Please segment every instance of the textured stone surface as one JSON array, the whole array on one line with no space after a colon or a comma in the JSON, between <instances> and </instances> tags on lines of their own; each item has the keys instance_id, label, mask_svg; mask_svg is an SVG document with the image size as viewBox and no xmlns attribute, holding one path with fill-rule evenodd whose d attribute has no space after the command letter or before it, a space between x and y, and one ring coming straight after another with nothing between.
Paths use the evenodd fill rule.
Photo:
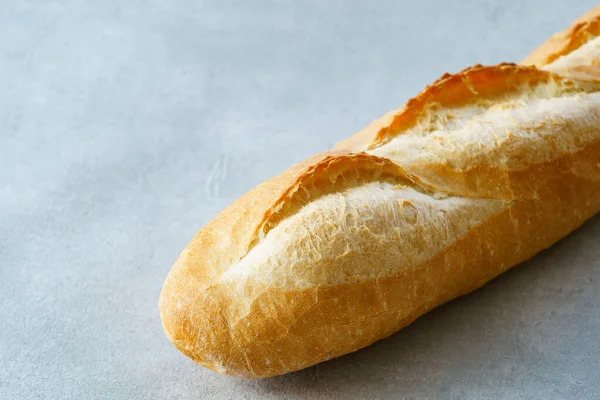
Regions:
<instances>
[{"instance_id":1,"label":"textured stone surface","mask_svg":"<svg viewBox=\"0 0 600 400\"><path fill-rule=\"evenodd\" d=\"M405 330L362 351L292 374L263 381L245 381L217 375L196 365L179 353L162 334L157 305L160 287L173 261L199 228L236 197L299 160L327 148L403 102L446 71L454 72L472 64L519 60L551 34L594 5L595 1L452 1L379 2L317 1L291 2L159 0L51 1L5 0L0 5L0 399L196 399L309 398L313 399L460 398L598 398L600 387L600 218L595 218L565 240L478 291L430 313Z\"/></svg>"}]
</instances>

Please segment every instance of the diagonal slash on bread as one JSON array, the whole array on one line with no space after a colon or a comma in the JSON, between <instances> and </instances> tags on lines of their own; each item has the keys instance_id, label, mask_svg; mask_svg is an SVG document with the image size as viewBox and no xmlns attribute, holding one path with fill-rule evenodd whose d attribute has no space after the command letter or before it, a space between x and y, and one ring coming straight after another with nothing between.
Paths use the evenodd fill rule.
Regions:
<instances>
[{"instance_id":1,"label":"diagonal slash on bread","mask_svg":"<svg viewBox=\"0 0 600 400\"><path fill-rule=\"evenodd\" d=\"M503 64L491 67L475 66L453 75L446 74L397 111L392 112L341 144L334 150L311 157L242 196L202 229L185 249L167 277L160 299L161 318L168 337L181 351L199 363L219 372L246 377L266 377L293 371L360 349L399 330L432 308L475 289L511 267L531 257L572 231L600 209L600 83L591 72L576 79L563 70L559 74L532 67ZM554 59L565 62L573 51Z\"/></svg>"},{"instance_id":2,"label":"diagonal slash on bread","mask_svg":"<svg viewBox=\"0 0 600 400\"><path fill-rule=\"evenodd\" d=\"M600 79L600 4L573 22L569 28L553 35L543 44L535 50L522 61L522 65L531 65L546 70L584 79Z\"/></svg>"}]
</instances>

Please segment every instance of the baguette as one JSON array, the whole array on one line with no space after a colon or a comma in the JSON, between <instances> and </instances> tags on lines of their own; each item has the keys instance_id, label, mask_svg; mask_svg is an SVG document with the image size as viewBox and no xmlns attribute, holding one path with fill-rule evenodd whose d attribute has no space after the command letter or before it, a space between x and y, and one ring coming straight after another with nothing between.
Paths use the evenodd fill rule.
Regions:
<instances>
[{"instance_id":1,"label":"baguette","mask_svg":"<svg viewBox=\"0 0 600 400\"><path fill-rule=\"evenodd\" d=\"M600 210L600 85L591 64L572 63L565 69L550 71L557 62L569 63L569 55L578 50L567 46L558 57L548 56L549 50L537 50L525 62L533 66L506 64L486 67L477 65L453 75L446 74L397 111L390 113L328 152L315 155L245 194L204 227L184 250L167 277L160 298L160 312L165 333L177 348L196 362L215 371L241 377L267 377L294 371L358 350L401 329L431 309L478 288L496 276L555 243Z\"/></svg>"}]
</instances>

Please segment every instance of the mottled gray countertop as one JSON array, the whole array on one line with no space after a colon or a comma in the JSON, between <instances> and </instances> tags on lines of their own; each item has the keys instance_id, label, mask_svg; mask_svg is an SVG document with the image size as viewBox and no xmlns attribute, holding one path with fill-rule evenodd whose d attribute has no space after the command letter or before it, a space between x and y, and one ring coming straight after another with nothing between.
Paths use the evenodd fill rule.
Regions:
<instances>
[{"instance_id":1,"label":"mottled gray countertop","mask_svg":"<svg viewBox=\"0 0 600 400\"><path fill-rule=\"evenodd\" d=\"M595 218L557 245L477 291L428 314L403 331L366 349L300 372L263 381L234 379L216 374L192 363L171 345L162 332L157 305L163 279L182 248L218 211L250 188L315 152L325 150L417 93L445 71L454 72L475 63L518 61L537 45L594 5L594 1L529 0L497 1L234 1L153 0L53 1L2 0L0 8L0 399L291 399L482 398L593 399L600 395L600 218Z\"/></svg>"}]
</instances>

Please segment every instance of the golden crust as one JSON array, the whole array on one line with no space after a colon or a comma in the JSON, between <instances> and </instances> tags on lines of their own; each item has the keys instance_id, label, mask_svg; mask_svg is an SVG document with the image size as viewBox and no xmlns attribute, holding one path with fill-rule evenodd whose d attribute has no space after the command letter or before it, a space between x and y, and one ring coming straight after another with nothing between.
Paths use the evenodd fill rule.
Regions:
<instances>
[{"instance_id":1,"label":"golden crust","mask_svg":"<svg viewBox=\"0 0 600 400\"><path fill-rule=\"evenodd\" d=\"M547 41L537 48L523 60L521 64L534 66L541 68L553 62L559 58L573 52L592 39L600 35L600 5L596 7L580 17L576 20L566 29L551 36Z\"/></svg>"},{"instance_id":2,"label":"golden crust","mask_svg":"<svg viewBox=\"0 0 600 400\"><path fill-rule=\"evenodd\" d=\"M496 66L488 66L476 65L465 69L455 74L446 73L432 84L428 86L415 97L411 99L399 110L390 112L361 131L336 145L334 149L343 150L364 150L379 146L399 134L424 123L428 115L435 110L451 107L456 108L498 99L518 92L531 91L533 87L553 81L558 83L569 81L557 75L531 67L520 66L512 63L503 63Z\"/></svg>"},{"instance_id":3,"label":"golden crust","mask_svg":"<svg viewBox=\"0 0 600 400\"><path fill-rule=\"evenodd\" d=\"M476 289L507 269L531 257L567 234L596 212L600 206L600 184L574 175L566 179L562 176L546 185L536 200L516 200L503 212L470 232L456 244L427 262L391 277L365 281L360 284L310 288L305 290L286 290L263 287L243 316L237 315L236 304L228 295L234 291L230 283L218 283L199 291L204 282L196 276L193 268L176 265L167 279L161 299L161 312L165 329L169 337L178 348L197 362L216 371L240 377L266 377L296 370L357 350L391 334L410 323L424 313L454 298ZM188 296L193 299L175 307Z\"/></svg>"},{"instance_id":4,"label":"golden crust","mask_svg":"<svg viewBox=\"0 0 600 400\"><path fill-rule=\"evenodd\" d=\"M325 194L332 190L338 190L350 184L372 180L383 180L390 179L398 183L416 183L416 178L412 178L397 165L387 159L360 153L353 153L346 151L330 151L315 155L297 164L281 174L261 184L241 197L225 209L199 233L181 255L181 259L193 259L195 263L211 267L202 269L202 274L207 279L221 273L223 269L242 258L252 247L260 237L268 232L268 227L283 218L294 209L301 206L308 195L312 201L319 195ZM345 175L354 174L353 178Z\"/></svg>"},{"instance_id":5,"label":"golden crust","mask_svg":"<svg viewBox=\"0 0 600 400\"><path fill-rule=\"evenodd\" d=\"M600 109L600 87L595 83L580 82L531 67L503 64L493 67L474 66L454 75L445 75L396 112L392 112L327 153L318 154L262 184L234 202L198 233L181 255L167 277L160 299L161 320L167 336L183 353L209 369L242 377L266 377L297 370L359 349L393 333L440 304L471 291L562 238L600 209L600 125L580 107L578 101ZM445 119L459 119L457 131L469 133L471 120L497 124L499 112L517 105L529 108L535 124L522 124L520 108L513 117L517 132L507 135L499 151L496 141L472 147L462 158L422 162L397 151L394 140L410 136L423 143L435 134L431 119L440 118L442 127L453 125ZM342 282L332 274L349 270L368 259L371 272ZM379 193L391 195L386 202L363 188L379 184ZM282 284L263 263L291 277ZM571 140L543 141L555 130ZM488 161L469 163L486 152ZM346 249L337 251L334 243L347 243ZM352 200L364 206L358 211L352 208ZM447 134L434 138L449 141ZM273 245L281 250L272 256ZM372 216L364 209L378 210ZM417 249L415 254L407 254L409 248ZM309 273L310 280L299 279ZM525 153L537 156L524 159Z\"/></svg>"}]
</instances>

